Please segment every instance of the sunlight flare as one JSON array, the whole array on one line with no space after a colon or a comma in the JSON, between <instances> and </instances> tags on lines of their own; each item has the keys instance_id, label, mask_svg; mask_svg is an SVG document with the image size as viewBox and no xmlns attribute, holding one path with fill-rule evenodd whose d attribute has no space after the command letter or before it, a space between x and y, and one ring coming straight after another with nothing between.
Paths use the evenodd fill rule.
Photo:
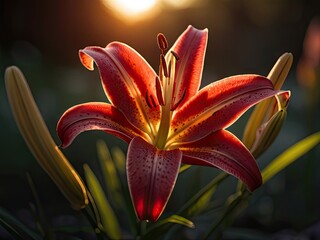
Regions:
<instances>
[{"instance_id":1,"label":"sunlight flare","mask_svg":"<svg viewBox=\"0 0 320 240\"><path fill-rule=\"evenodd\" d=\"M101 0L103 4L115 14L115 15L123 20L127 20L126 19L131 21L144 19L154 15L157 11L156 5L157 5L159 0L138 0L134 1L128 0Z\"/></svg>"}]
</instances>

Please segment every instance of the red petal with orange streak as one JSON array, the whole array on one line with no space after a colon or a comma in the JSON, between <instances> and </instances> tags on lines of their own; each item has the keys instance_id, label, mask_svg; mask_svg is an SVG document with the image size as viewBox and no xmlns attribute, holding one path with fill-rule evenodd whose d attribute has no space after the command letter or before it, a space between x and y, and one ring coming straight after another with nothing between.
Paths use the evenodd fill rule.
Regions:
<instances>
[{"instance_id":1,"label":"red petal with orange streak","mask_svg":"<svg viewBox=\"0 0 320 240\"><path fill-rule=\"evenodd\" d=\"M110 104L105 103L91 102L93 103L88 103L77 105L67 110L61 117L57 125L57 132L59 137L62 142L61 147L66 147L70 145L76 136L85 131L92 130L102 130L108 133L110 133L122 139L127 142L130 142L131 139L137 135L143 136L142 132L131 125L124 116L123 114Z\"/></svg>"},{"instance_id":2,"label":"red petal with orange streak","mask_svg":"<svg viewBox=\"0 0 320 240\"><path fill-rule=\"evenodd\" d=\"M155 83L154 81L156 74L147 62L132 48L122 43L114 42L109 44L106 48L96 47L87 47L79 52L80 59L84 66L91 70L93 69L93 61L95 62L99 70L103 86L106 94L113 105L117 107L134 126L149 133L156 128L160 119L160 113L155 90ZM156 104L156 106L149 107L145 97L148 92L148 99L153 99Z\"/></svg>"},{"instance_id":3,"label":"red petal with orange streak","mask_svg":"<svg viewBox=\"0 0 320 240\"><path fill-rule=\"evenodd\" d=\"M168 52L173 51L178 55L179 59L176 64L175 85L175 92L174 94L175 100L173 104L174 105L183 98L177 107L177 110L198 91L201 82L203 66L206 48L207 45L208 31L207 29L199 30L191 26L189 26L180 36L177 40L173 46ZM184 95L185 90L185 97Z\"/></svg>"},{"instance_id":4,"label":"red petal with orange streak","mask_svg":"<svg viewBox=\"0 0 320 240\"><path fill-rule=\"evenodd\" d=\"M189 142L198 140L215 131L228 127L234 122L249 108L260 101L276 94L280 91L275 91L271 81L264 77L256 75L237 75L213 83L202 89L179 110L175 114L171 123L171 131L169 139L170 143Z\"/></svg>"},{"instance_id":5,"label":"red petal with orange streak","mask_svg":"<svg viewBox=\"0 0 320 240\"><path fill-rule=\"evenodd\" d=\"M174 187L179 170L182 156L181 152L177 149L168 151L160 150L156 148L139 137L135 137L131 142L128 149L127 160L127 172L129 188L131 196L137 217L141 220L145 220L156 221L163 211Z\"/></svg>"},{"instance_id":6,"label":"red petal with orange streak","mask_svg":"<svg viewBox=\"0 0 320 240\"><path fill-rule=\"evenodd\" d=\"M182 145L179 149L183 152L183 163L195 165L200 165L216 167L236 177L245 183L250 191L253 191L262 184L262 179L260 171L254 158L246 147L242 143L242 142L229 132L225 130L222 130L215 132L200 140L192 143Z\"/></svg>"}]
</instances>

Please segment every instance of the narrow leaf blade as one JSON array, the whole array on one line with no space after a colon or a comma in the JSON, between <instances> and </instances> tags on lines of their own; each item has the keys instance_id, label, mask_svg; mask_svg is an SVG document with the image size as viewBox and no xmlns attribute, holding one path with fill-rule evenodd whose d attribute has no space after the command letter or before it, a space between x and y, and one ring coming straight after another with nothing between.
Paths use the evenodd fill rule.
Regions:
<instances>
[{"instance_id":1,"label":"narrow leaf blade","mask_svg":"<svg viewBox=\"0 0 320 240\"><path fill-rule=\"evenodd\" d=\"M169 217L159 221L150 228L148 230L146 234L141 237L141 240L154 239L158 239L160 236L160 239L162 239L161 236L163 233L167 232L170 227L173 226L171 223L179 224L190 228L195 228L195 226L193 222L179 215L172 215Z\"/></svg>"},{"instance_id":2,"label":"narrow leaf blade","mask_svg":"<svg viewBox=\"0 0 320 240\"><path fill-rule=\"evenodd\" d=\"M112 200L111 202L118 208L123 208L124 206L124 202L123 198L121 194L121 186L119 177L117 173L116 167L113 161L108 148L105 142L101 140L100 139L97 143L97 151L100 164L103 174L107 190L108 196L112 196Z\"/></svg>"},{"instance_id":3,"label":"narrow leaf blade","mask_svg":"<svg viewBox=\"0 0 320 240\"><path fill-rule=\"evenodd\" d=\"M215 191L219 183L220 184L227 176L228 178L228 174L224 173L222 173L217 176L196 194L179 210L179 214L189 217L191 217L200 212L206 207Z\"/></svg>"},{"instance_id":4,"label":"narrow leaf blade","mask_svg":"<svg viewBox=\"0 0 320 240\"><path fill-rule=\"evenodd\" d=\"M41 237L29 229L22 223L19 220L14 217L4 209L0 207L0 225L5 229L13 236L17 239L27 239L38 240L42 239Z\"/></svg>"},{"instance_id":5,"label":"narrow leaf blade","mask_svg":"<svg viewBox=\"0 0 320 240\"><path fill-rule=\"evenodd\" d=\"M167 222L179 224L185 226L189 228L195 228L195 226L193 222L181 216L177 215L171 215L171 216L166 219L165 218L165 223L167 223Z\"/></svg>"},{"instance_id":6,"label":"narrow leaf blade","mask_svg":"<svg viewBox=\"0 0 320 240\"><path fill-rule=\"evenodd\" d=\"M114 161L116 167L119 173L120 174L124 174L126 169L126 165L125 160L126 156L125 155L121 149L117 147L116 147L112 149L112 158Z\"/></svg>"},{"instance_id":7,"label":"narrow leaf blade","mask_svg":"<svg viewBox=\"0 0 320 240\"><path fill-rule=\"evenodd\" d=\"M102 224L105 231L112 239L121 239L121 234L119 225L116 217L107 199L97 178L93 172L88 165L84 165L84 171L89 190L91 193L94 199L101 217Z\"/></svg>"},{"instance_id":8,"label":"narrow leaf blade","mask_svg":"<svg viewBox=\"0 0 320 240\"><path fill-rule=\"evenodd\" d=\"M313 148L319 144L320 140L320 132L317 132L305 138L292 146L285 151L276 158L262 171L262 176L264 184L266 182L279 172L312 149Z\"/></svg>"}]
</instances>

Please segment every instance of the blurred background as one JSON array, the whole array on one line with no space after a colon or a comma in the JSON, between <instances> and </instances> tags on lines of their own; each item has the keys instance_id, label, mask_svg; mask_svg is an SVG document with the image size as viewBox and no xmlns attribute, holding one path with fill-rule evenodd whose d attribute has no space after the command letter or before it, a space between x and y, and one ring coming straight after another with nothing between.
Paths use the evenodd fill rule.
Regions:
<instances>
[{"instance_id":1,"label":"blurred background","mask_svg":"<svg viewBox=\"0 0 320 240\"><path fill-rule=\"evenodd\" d=\"M292 96L288 110L288 118L277 140L265 154L258 160L261 168L295 142L319 130L320 46L320 3L316 0L172 0L147 0L143 1L107 0L59 0L51 1L29 0L0 1L0 142L1 149L0 172L0 205L21 219L29 219L29 202L34 201L30 188L26 180L26 171L33 178L45 210L52 222L68 222L74 213L53 183L40 167L27 148L14 121L6 96L3 76L6 66L16 65L23 71L51 133L59 143L55 131L56 123L64 111L75 104L91 101L107 101L100 84L98 71L88 72L81 64L78 58L78 50L90 45L106 46L111 41L125 42L137 50L154 68L158 69L159 52L156 41L156 35L160 32L164 33L171 45L175 40L190 24L198 28L209 28L209 37L202 84L206 85L211 82L234 74L251 73L267 75L278 58L286 51L294 54L294 62L288 78L283 87L292 91ZM309 231L318 231L318 240L320 236L320 165L320 151L319 146L307 155L296 162L265 185L256 191L247 209L234 224L234 228L246 228L264 234L297 236ZM83 175L82 164L87 163L98 172L99 168L96 158L96 139L104 139L109 147L120 146L125 152L127 145L114 137L98 132L88 132L83 134L64 152L78 171ZM219 171L197 167L192 170L200 177L190 193L185 193L185 185L190 183L187 176L179 179L171 201L168 206L168 211L174 211L175 204L183 202L184 197L189 197L213 177ZM241 138L248 113L232 126L231 131ZM235 182L232 178L224 187L232 191Z\"/></svg>"}]
</instances>

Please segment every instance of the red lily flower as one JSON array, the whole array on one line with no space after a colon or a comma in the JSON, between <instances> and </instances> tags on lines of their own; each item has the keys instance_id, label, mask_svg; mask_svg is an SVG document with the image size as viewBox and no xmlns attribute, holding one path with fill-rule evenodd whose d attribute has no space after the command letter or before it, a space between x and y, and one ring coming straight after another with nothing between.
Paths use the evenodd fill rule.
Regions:
<instances>
[{"instance_id":1,"label":"red lily flower","mask_svg":"<svg viewBox=\"0 0 320 240\"><path fill-rule=\"evenodd\" d=\"M277 94L271 81L264 77L256 75L242 75L229 77L212 83L199 91L208 34L207 29L199 30L189 26L168 52L164 53L168 44L163 34L158 34L158 44L161 52L160 59L159 76L135 50L124 44L117 42L110 43L106 48L96 47L87 47L79 52L81 63L89 70L93 70L93 61L98 66L104 91L111 103L98 103L94 102L77 105L66 111L58 122L57 131L62 143L62 147L67 147L79 133L89 130L101 130L114 135L129 143L127 158L127 175L130 193L137 216L141 220L147 220L156 221L163 211L175 184L181 163L216 167L240 179L252 191L262 184L261 174L254 158L244 145L235 136L225 129L233 123L250 107L264 99Z\"/></svg>"}]
</instances>

